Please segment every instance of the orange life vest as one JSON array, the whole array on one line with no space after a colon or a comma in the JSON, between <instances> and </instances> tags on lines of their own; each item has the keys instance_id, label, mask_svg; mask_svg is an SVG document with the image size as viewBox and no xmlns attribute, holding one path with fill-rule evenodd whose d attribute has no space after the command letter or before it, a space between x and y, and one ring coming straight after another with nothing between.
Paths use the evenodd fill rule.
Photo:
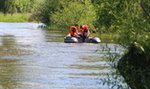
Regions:
<instances>
[{"instance_id":1,"label":"orange life vest","mask_svg":"<svg viewBox=\"0 0 150 89\"><path fill-rule=\"evenodd\" d=\"M80 31L82 35L83 34L86 32L88 32L88 26L87 25L83 25Z\"/></svg>"},{"instance_id":2,"label":"orange life vest","mask_svg":"<svg viewBox=\"0 0 150 89\"><path fill-rule=\"evenodd\" d=\"M78 30L76 26L72 26L71 25L70 30L69 32L72 37L74 37L78 35Z\"/></svg>"}]
</instances>

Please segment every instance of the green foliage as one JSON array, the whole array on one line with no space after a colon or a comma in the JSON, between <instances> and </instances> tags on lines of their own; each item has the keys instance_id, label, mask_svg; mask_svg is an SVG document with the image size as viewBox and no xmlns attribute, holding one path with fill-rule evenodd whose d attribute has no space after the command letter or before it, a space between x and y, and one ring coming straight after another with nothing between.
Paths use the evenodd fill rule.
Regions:
<instances>
[{"instance_id":1,"label":"green foliage","mask_svg":"<svg viewBox=\"0 0 150 89\"><path fill-rule=\"evenodd\" d=\"M127 60L124 62L124 66L123 64L118 64L122 66L123 67L119 69L121 73L125 79L132 89L149 89L149 79L146 78L146 76L149 76L149 71L144 67L148 67L147 64L150 60L150 55L149 57L150 51L150 45L149 47L150 41L150 31L149 33L150 25L150 17L149 19L150 11L149 12L150 5L149 0L126 0L122 1L120 0L116 5L116 6L114 5L115 8L112 11L112 13L116 20L116 21L117 22L112 25L118 28L117 29L120 35L118 42L126 48L128 49L128 53L123 57L125 59L121 59L120 62L124 60ZM134 43L135 47L132 46ZM132 50L130 49L131 47L132 49ZM121 72L122 70L123 72L123 73ZM117 9L118 8L120 9ZM139 69L141 70L138 70Z\"/></svg>"},{"instance_id":2,"label":"green foliage","mask_svg":"<svg viewBox=\"0 0 150 89\"><path fill-rule=\"evenodd\" d=\"M96 18L96 14L94 6L89 2L91 1L86 0L84 3L84 4L80 2L76 2L72 3L73 2L68 2L67 5L63 6L64 9L61 10L56 12L52 15L52 19L53 23L54 23L61 27L66 27L76 24L83 25L81 24L86 24L91 25L95 22Z\"/></svg>"},{"instance_id":3,"label":"green foliage","mask_svg":"<svg viewBox=\"0 0 150 89\"><path fill-rule=\"evenodd\" d=\"M45 0L42 2L41 3L38 8L37 8L35 13L33 15L34 18L41 21L42 22L48 25L49 24L51 23L51 16L54 12L59 10L61 6L59 0Z\"/></svg>"},{"instance_id":4,"label":"green foliage","mask_svg":"<svg viewBox=\"0 0 150 89\"><path fill-rule=\"evenodd\" d=\"M119 33L119 37L118 42L125 47L128 51L126 55L120 59L119 64L122 68L119 69L120 73L122 74L126 81L132 89L148 89L150 88L149 83L149 78L146 77L149 76L149 69L150 55L149 57L150 51L150 45L149 47L150 41L150 0L101 0L95 1L97 0L92 0L94 5L97 7L97 13L98 17L97 22L97 26L105 31L117 31L115 32ZM127 60L123 62L125 63L124 64L120 64L123 60ZM132 48L133 43L135 45L135 49L134 47ZM132 49L132 50L130 49L131 47Z\"/></svg>"},{"instance_id":5,"label":"green foliage","mask_svg":"<svg viewBox=\"0 0 150 89\"><path fill-rule=\"evenodd\" d=\"M1 4L0 2L0 11L4 13L4 14L11 13L11 14L19 12L19 13L22 12L29 12L33 11L34 7L35 9L35 4L38 4L34 2L39 1L37 0L0 0Z\"/></svg>"},{"instance_id":6,"label":"green foliage","mask_svg":"<svg viewBox=\"0 0 150 89\"><path fill-rule=\"evenodd\" d=\"M33 7L34 7L35 0L16 0L16 7L18 12L31 12Z\"/></svg>"},{"instance_id":7,"label":"green foliage","mask_svg":"<svg viewBox=\"0 0 150 89\"><path fill-rule=\"evenodd\" d=\"M95 6L97 11L97 24L96 22L97 27L99 27L101 31L108 32L116 32L120 34L120 36L118 42L125 47L127 47L131 44L135 42L139 43L144 48L146 53L149 54L150 47L148 47L148 45L150 42L149 32L150 30L150 1L148 0L92 0L92 2Z\"/></svg>"},{"instance_id":8,"label":"green foliage","mask_svg":"<svg viewBox=\"0 0 150 89\"><path fill-rule=\"evenodd\" d=\"M124 78L127 83L131 88L132 89L150 89L150 80L149 82L150 78L147 76L150 76L150 70L149 72L150 65L149 67L150 61L150 57L145 53L143 47L142 49L141 45L135 42L128 48L128 52L122 57L118 63L117 69L118 69L121 74Z\"/></svg>"},{"instance_id":9,"label":"green foliage","mask_svg":"<svg viewBox=\"0 0 150 89\"><path fill-rule=\"evenodd\" d=\"M1 4L0 5L1 9L0 10L6 14L7 13L11 13L16 12L15 4L15 0L1 0Z\"/></svg>"},{"instance_id":10,"label":"green foliage","mask_svg":"<svg viewBox=\"0 0 150 89\"><path fill-rule=\"evenodd\" d=\"M146 11L146 13L145 12L142 6L140 5L144 4L142 3L147 4L145 3L141 0L142 1L136 1L138 2L132 1L125 2L128 4L126 4L126 8L123 9L123 11L120 16L117 17L121 18L119 20L120 23L118 23L120 27L119 26L120 30L120 35L121 33L120 37L119 42L126 47L127 47L133 43L136 42L140 44L141 44L142 47L143 45L144 50L145 48L146 53L150 53L149 51L150 51L150 50L147 50L148 49L150 49L150 48L147 43L149 43L150 42L149 31L150 27L150 23L149 21L150 19L147 19L146 14L147 13L150 14L150 12ZM146 9L148 8L143 7Z\"/></svg>"},{"instance_id":11,"label":"green foliage","mask_svg":"<svg viewBox=\"0 0 150 89\"><path fill-rule=\"evenodd\" d=\"M93 0L93 2L97 9L97 18L98 16L96 26L99 27L100 30L104 32L110 32L111 31L116 32L114 31L112 30L116 30L113 24L116 22L116 19L113 13L115 7L114 7L117 2L116 1L108 0L99 0L97 1Z\"/></svg>"}]
</instances>

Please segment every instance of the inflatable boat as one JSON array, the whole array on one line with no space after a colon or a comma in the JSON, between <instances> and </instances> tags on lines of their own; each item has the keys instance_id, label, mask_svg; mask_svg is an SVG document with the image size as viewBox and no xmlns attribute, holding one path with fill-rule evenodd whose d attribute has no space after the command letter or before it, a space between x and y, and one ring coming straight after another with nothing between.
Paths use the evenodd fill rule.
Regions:
<instances>
[{"instance_id":1,"label":"inflatable boat","mask_svg":"<svg viewBox=\"0 0 150 89\"><path fill-rule=\"evenodd\" d=\"M84 42L82 38L71 37L69 34L65 37L64 38L64 42L67 43L100 43L101 42L100 38L96 37L89 37L85 39L85 40Z\"/></svg>"}]
</instances>

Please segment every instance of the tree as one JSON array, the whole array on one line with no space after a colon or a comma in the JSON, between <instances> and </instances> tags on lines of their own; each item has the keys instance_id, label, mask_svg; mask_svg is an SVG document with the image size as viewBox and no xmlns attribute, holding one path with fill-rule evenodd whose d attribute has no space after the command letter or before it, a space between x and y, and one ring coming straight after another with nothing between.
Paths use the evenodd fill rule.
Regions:
<instances>
[{"instance_id":1,"label":"tree","mask_svg":"<svg viewBox=\"0 0 150 89\"><path fill-rule=\"evenodd\" d=\"M149 80L150 72L149 70L150 66L149 67L150 59L150 55L149 57L150 51L150 45L149 47L150 41L150 0L92 0L92 2L97 8L97 15L98 17L97 22L97 26L101 26L98 28L103 28L104 26L104 31L108 30L111 31L115 30L119 35L118 43L124 47L127 51L123 57L119 60L118 64L118 68L117 68L122 76L123 76L125 80L130 87L132 89L149 89L150 87L149 83L150 84Z\"/></svg>"},{"instance_id":2,"label":"tree","mask_svg":"<svg viewBox=\"0 0 150 89\"><path fill-rule=\"evenodd\" d=\"M63 9L54 13L53 15L52 13L52 19L53 23L57 24L60 27L68 27L75 24L83 25L84 24L92 25L96 20L96 14L95 9L93 5L94 4L91 4L90 0L85 0L82 4L80 1L72 2L71 1L67 3L64 6L63 4Z\"/></svg>"},{"instance_id":3,"label":"tree","mask_svg":"<svg viewBox=\"0 0 150 89\"><path fill-rule=\"evenodd\" d=\"M35 16L35 19L39 20L47 25L51 23L51 16L54 12L59 10L61 6L60 7L60 3L59 0L44 0L39 6L36 10L36 11L33 16L34 18Z\"/></svg>"},{"instance_id":4,"label":"tree","mask_svg":"<svg viewBox=\"0 0 150 89\"><path fill-rule=\"evenodd\" d=\"M15 5L15 0L1 0L0 7L0 9L4 14L9 13L13 14L13 12L16 12Z\"/></svg>"},{"instance_id":5,"label":"tree","mask_svg":"<svg viewBox=\"0 0 150 89\"><path fill-rule=\"evenodd\" d=\"M32 11L35 7L36 1L39 1L37 0L16 0L15 3L16 3L16 7L18 12L32 12Z\"/></svg>"},{"instance_id":6,"label":"tree","mask_svg":"<svg viewBox=\"0 0 150 89\"><path fill-rule=\"evenodd\" d=\"M0 0L0 11L3 11L4 7L4 4L5 0Z\"/></svg>"},{"instance_id":7,"label":"tree","mask_svg":"<svg viewBox=\"0 0 150 89\"><path fill-rule=\"evenodd\" d=\"M98 27L100 31L107 32L115 32L116 30L116 28L114 24L116 23L117 19L115 16L116 12L115 15L113 12L118 10L119 9L121 8L117 8L116 9L117 3L118 5L120 0L92 0L92 2L94 5L96 9L97 7L96 11L97 15L97 19L96 23L95 23L97 27Z\"/></svg>"},{"instance_id":8,"label":"tree","mask_svg":"<svg viewBox=\"0 0 150 89\"><path fill-rule=\"evenodd\" d=\"M11 14L15 13L19 13L22 12L20 13L25 12L30 12L34 9L36 2L35 4L36 0L0 0L1 4L0 2L0 11L4 13L4 14L11 13Z\"/></svg>"}]
</instances>

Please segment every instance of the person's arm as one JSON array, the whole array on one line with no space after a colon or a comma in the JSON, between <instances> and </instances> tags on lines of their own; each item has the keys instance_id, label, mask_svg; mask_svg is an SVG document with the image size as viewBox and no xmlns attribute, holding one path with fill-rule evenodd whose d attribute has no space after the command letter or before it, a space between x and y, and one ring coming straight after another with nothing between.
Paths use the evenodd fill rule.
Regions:
<instances>
[{"instance_id":1,"label":"person's arm","mask_svg":"<svg viewBox=\"0 0 150 89\"><path fill-rule=\"evenodd\" d=\"M90 31L88 29L88 38L90 35Z\"/></svg>"}]
</instances>

